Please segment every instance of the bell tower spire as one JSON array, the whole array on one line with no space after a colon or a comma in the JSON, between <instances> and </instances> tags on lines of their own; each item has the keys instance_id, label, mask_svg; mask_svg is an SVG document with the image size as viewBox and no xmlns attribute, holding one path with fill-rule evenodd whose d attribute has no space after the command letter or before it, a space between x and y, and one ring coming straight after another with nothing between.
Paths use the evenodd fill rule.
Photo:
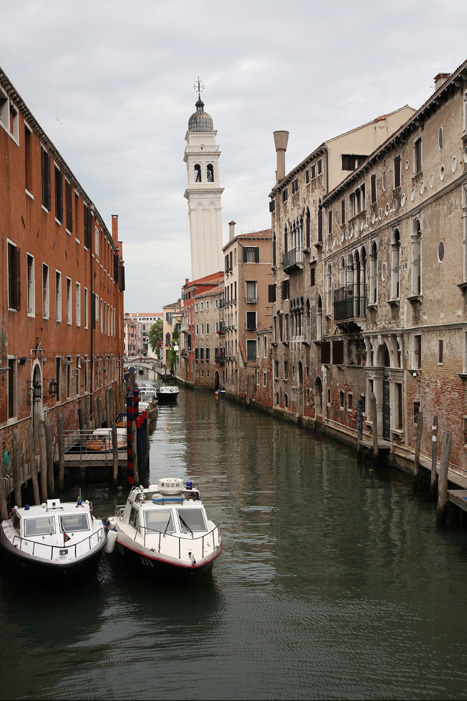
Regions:
<instances>
[{"instance_id":1,"label":"bell tower spire","mask_svg":"<svg viewBox=\"0 0 467 701\"><path fill-rule=\"evenodd\" d=\"M192 273L192 280L198 279L222 270L222 235L221 196L224 189L220 187L219 174L219 164L220 150L216 143L216 134L211 116L204 111L204 103L201 99L201 93L204 87L199 78L193 87L198 94L196 105L196 112L191 115L185 139L187 143L184 155L187 171L188 185L184 195L188 201Z\"/></svg>"}]
</instances>

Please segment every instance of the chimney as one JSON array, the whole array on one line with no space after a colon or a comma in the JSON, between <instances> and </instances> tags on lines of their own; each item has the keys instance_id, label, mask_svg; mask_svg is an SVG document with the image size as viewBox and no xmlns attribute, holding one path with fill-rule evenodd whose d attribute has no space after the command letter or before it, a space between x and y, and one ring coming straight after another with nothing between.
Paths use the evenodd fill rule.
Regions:
<instances>
[{"instance_id":1,"label":"chimney","mask_svg":"<svg viewBox=\"0 0 467 701\"><path fill-rule=\"evenodd\" d=\"M112 237L115 244L117 244L118 240L118 215L112 215Z\"/></svg>"},{"instance_id":2,"label":"chimney","mask_svg":"<svg viewBox=\"0 0 467 701\"><path fill-rule=\"evenodd\" d=\"M189 280L187 277L185 280L185 285L188 285Z\"/></svg>"},{"instance_id":3,"label":"chimney","mask_svg":"<svg viewBox=\"0 0 467 701\"><path fill-rule=\"evenodd\" d=\"M285 176L285 154L287 147L289 132L287 131L274 131L273 134L277 156L276 182L280 182Z\"/></svg>"},{"instance_id":4,"label":"chimney","mask_svg":"<svg viewBox=\"0 0 467 701\"><path fill-rule=\"evenodd\" d=\"M235 221L231 221L230 223L229 221L229 241L231 241L234 239L235 235L235 227L236 223Z\"/></svg>"},{"instance_id":5,"label":"chimney","mask_svg":"<svg viewBox=\"0 0 467 701\"><path fill-rule=\"evenodd\" d=\"M434 80L435 86L435 91L439 89L450 77L450 73L439 73L435 76Z\"/></svg>"}]
</instances>

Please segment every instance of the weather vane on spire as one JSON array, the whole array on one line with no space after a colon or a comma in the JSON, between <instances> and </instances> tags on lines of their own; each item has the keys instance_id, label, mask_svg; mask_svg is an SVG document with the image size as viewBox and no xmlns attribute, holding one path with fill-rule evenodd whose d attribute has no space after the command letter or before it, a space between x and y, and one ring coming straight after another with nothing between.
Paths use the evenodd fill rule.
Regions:
<instances>
[{"instance_id":1,"label":"weather vane on spire","mask_svg":"<svg viewBox=\"0 0 467 701\"><path fill-rule=\"evenodd\" d=\"M202 84L198 75L197 81L193 87L194 90L198 92L198 99L201 99L201 91L205 89L205 88L204 84Z\"/></svg>"}]
</instances>

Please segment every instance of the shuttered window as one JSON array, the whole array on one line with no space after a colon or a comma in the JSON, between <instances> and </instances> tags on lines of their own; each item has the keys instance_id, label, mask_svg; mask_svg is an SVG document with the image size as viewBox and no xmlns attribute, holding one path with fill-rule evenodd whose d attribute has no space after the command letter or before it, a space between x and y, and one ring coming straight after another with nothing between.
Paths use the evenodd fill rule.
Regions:
<instances>
[{"instance_id":1,"label":"shuttered window","mask_svg":"<svg viewBox=\"0 0 467 701\"><path fill-rule=\"evenodd\" d=\"M276 300L276 288L275 284L271 284L269 285L268 286L268 302L274 303Z\"/></svg>"},{"instance_id":2,"label":"shuttered window","mask_svg":"<svg viewBox=\"0 0 467 701\"><path fill-rule=\"evenodd\" d=\"M249 262L259 263L259 247L243 247L243 263Z\"/></svg>"},{"instance_id":3,"label":"shuttered window","mask_svg":"<svg viewBox=\"0 0 467 701\"><path fill-rule=\"evenodd\" d=\"M344 364L344 345L342 340L335 340L332 344L333 364Z\"/></svg>"},{"instance_id":4,"label":"shuttered window","mask_svg":"<svg viewBox=\"0 0 467 701\"><path fill-rule=\"evenodd\" d=\"M50 157L46 151L41 147L41 165L42 187L42 204L49 212L51 208L51 178Z\"/></svg>"},{"instance_id":5,"label":"shuttered window","mask_svg":"<svg viewBox=\"0 0 467 701\"><path fill-rule=\"evenodd\" d=\"M330 342L326 341L321 343L321 363L329 364L330 362L330 353L331 351Z\"/></svg>"},{"instance_id":6,"label":"shuttered window","mask_svg":"<svg viewBox=\"0 0 467 701\"><path fill-rule=\"evenodd\" d=\"M20 310L20 249L15 245L8 241L8 305L9 309Z\"/></svg>"}]
</instances>

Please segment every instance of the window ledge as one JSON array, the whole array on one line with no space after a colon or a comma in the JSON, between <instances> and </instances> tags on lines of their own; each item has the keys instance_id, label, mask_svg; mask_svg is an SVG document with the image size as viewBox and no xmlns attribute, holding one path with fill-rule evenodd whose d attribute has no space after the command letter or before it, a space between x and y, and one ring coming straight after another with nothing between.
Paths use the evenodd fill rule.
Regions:
<instances>
[{"instance_id":1,"label":"window ledge","mask_svg":"<svg viewBox=\"0 0 467 701\"><path fill-rule=\"evenodd\" d=\"M323 245L322 242L317 242L313 245L318 249L321 249Z\"/></svg>"},{"instance_id":2,"label":"window ledge","mask_svg":"<svg viewBox=\"0 0 467 701\"><path fill-rule=\"evenodd\" d=\"M467 289L467 281L460 283L457 285L462 292L466 291Z\"/></svg>"},{"instance_id":3,"label":"window ledge","mask_svg":"<svg viewBox=\"0 0 467 701\"><path fill-rule=\"evenodd\" d=\"M378 304L376 303L370 303L372 304L367 304L367 309L374 310L376 311L378 308Z\"/></svg>"},{"instance_id":4,"label":"window ledge","mask_svg":"<svg viewBox=\"0 0 467 701\"><path fill-rule=\"evenodd\" d=\"M463 373L465 372L461 373L457 373L459 377L463 380L467 380L467 373Z\"/></svg>"},{"instance_id":5,"label":"window ledge","mask_svg":"<svg viewBox=\"0 0 467 701\"><path fill-rule=\"evenodd\" d=\"M400 307L400 299L391 299L387 301L387 303L388 305L394 308Z\"/></svg>"},{"instance_id":6,"label":"window ledge","mask_svg":"<svg viewBox=\"0 0 467 701\"><path fill-rule=\"evenodd\" d=\"M423 299L423 295L413 295L407 297L407 301L408 301L412 304L417 303L421 303Z\"/></svg>"}]
</instances>

